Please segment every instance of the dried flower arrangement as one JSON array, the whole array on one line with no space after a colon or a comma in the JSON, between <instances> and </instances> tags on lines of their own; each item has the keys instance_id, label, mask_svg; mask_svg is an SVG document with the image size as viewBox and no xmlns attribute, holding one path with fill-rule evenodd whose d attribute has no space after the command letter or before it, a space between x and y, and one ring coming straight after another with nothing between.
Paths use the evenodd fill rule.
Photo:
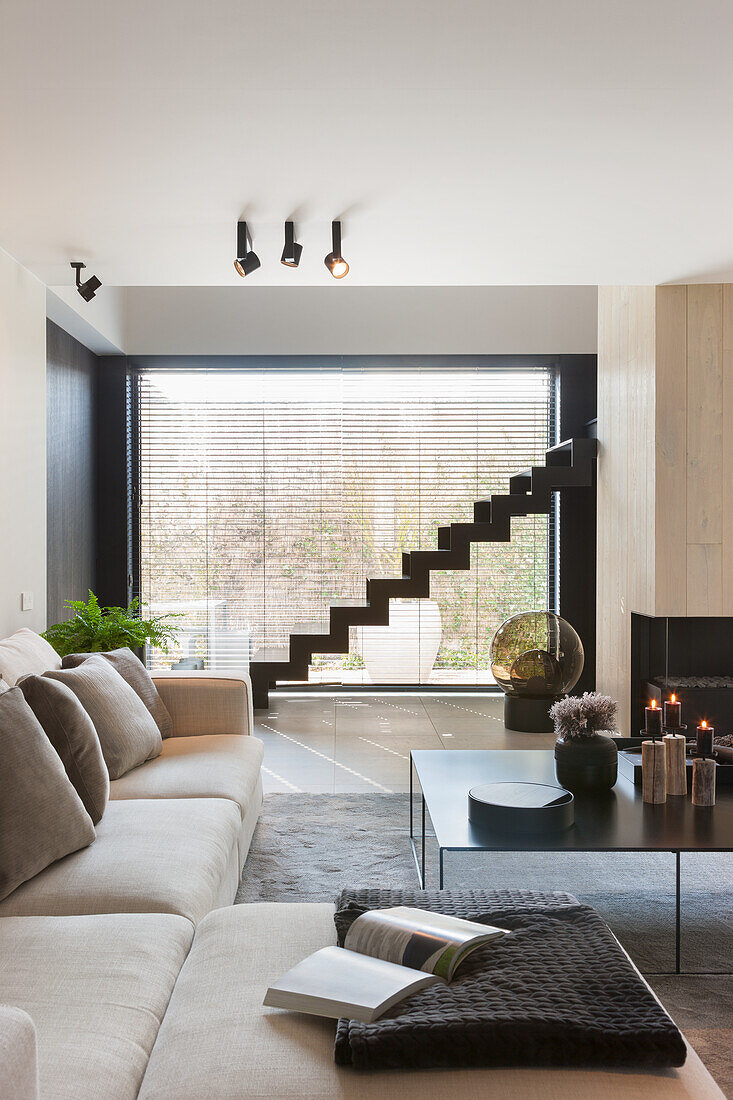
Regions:
<instances>
[{"instance_id":1,"label":"dried flower arrangement","mask_svg":"<svg viewBox=\"0 0 733 1100\"><path fill-rule=\"evenodd\" d=\"M567 696L554 704L549 713L555 724L556 733L565 741L584 740L593 737L596 733L615 729L617 710L617 704L611 697L594 692L585 692L582 697L574 696Z\"/></svg>"}]
</instances>

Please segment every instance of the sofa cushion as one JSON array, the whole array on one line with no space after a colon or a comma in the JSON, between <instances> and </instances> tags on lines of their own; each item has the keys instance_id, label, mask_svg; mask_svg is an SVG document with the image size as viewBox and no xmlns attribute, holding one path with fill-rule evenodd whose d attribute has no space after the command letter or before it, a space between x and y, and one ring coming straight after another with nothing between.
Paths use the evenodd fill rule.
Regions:
<instances>
[{"instance_id":1,"label":"sofa cushion","mask_svg":"<svg viewBox=\"0 0 733 1100\"><path fill-rule=\"evenodd\" d=\"M93 845L53 865L0 902L0 917L12 915L64 915L115 912L165 912L186 916L195 924L212 908L233 902L239 879L238 845L241 821L238 807L226 799L157 799L112 801L97 828L97 840Z\"/></svg>"},{"instance_id":2,"label":"sofa cushion","mask_svg":"<svg viewBox=\"0 0 733 1100\"><path fill-rule=\"evenodd\" d=\"M75 695L67 685L45 676L31 675L22 678L18 686L62 761L67 774L95 825L101 818L108 802L110 781L97 733L91 719Z\"/></svg>"},{"instance_id":3,"label":"sofa cushion","mask_svg":"<svg viewBox=\"0 0 733 1100\"><path fill-rule=\"evenodd\" d=\"M82 653L67 655L62 659L62 668L76 668L91 656L103 656L116 670L138 695L154 719L163 739L172 735L172 722L171 717L149 673L138 657L128 648L120 648L100 654Z\"/></svg>"},{"instance_id":4,"label":"sofa cushion","mask_svg":"<svg viewBox=\"0 0 733 1100\"><path fill-rule=\"evenodd\" d=\"M9 1100L39 1100L39 1087L36 1030L33 1021L27 1013L18 1008L0 1004L0 1096Z\"/></svg>"},{"instance_id":5,"label":"sofa cushion","mask_svg":"<svg viewBox=\"0 0 733 1100\"><path fill-rule=\"evenodd\" d=\"M158 755L162 748L161 734L152 716L138 695L108 661L102 655L93 655L76 668L50 671L44 675L67 685L74 692L94 724L111 779L116 779L134 767Z\"/></svg>"},{"instance_id":6,"label":"sofa cushion","mask_svg":"<svg viewBox=\"0 0 733 1100\"><path fill-rule=\"evenodd\" d=\"M112 783L110 797L114 799L219 797L231 799L238 805L243 819L251 803L260 772L264 749L262 742L258 738L227 735L213 735L166 739L159 758L129 772Z\"/></svg>"},{"instance_id":7,"label":"sofa cushion","mask_svg":"<svg viewBox=\"0 0 733 1100\"><path fill-rule=\"evenodd\" d=\"M67 776L61 761L19 688L13 688L0 695L0 899L5 898L22 883L36 875L55 861L90 844L95 838L94 826L80 798Z\"/></svg>"},{"instance_id":8,"label":"sofa cushion","mask_svg":"<svg viewBox=\"0 0 733 1100\"><path fill-rule=\"evenodd\" d=\"M334 1064L335 1021L262 1007L266 986L311 952L335 942L332 904L263 903L237 906L211 913L197 929L192 948L182 969L150 1059L140 1092L140 1100L198 1100L206 1095L221 1100L273 1097L283 1100L339 1100L353 1095L361 1100L381 1100L393 1096L411 1100L431 1100L449 1096L454 1100L469 1100L497 1096L510 1098L541 1097L545 1100L585 1100L623 1096L624 1100L675 1100L712 1097L722 1100L722 1094L691 1049L682 1069L655 1073L551 1068L523 1068L362 1073Z\"/></svg>"},{"instance_id":9,"label":"sofa cushion","mask_svg":"<svg viewBox=\"0 0 733 1100\"><path fill-rule=\"evenodd\" d=\"M36 1026L41 1097L62 1100L131 1100L137 1096L145 1067L178 974L191 943L193 929L190 922L175 916L155 914L119 914L98 916L9 918L0 921L0 999L27 1011ZM0 1089L2 1097L15 1096Z\"/></svg>"},{"instance_id":10,"label":"sofa cushion","mask_svg":"<svg viewBox=\"0 0 733 1100\"><path fill-rule=\"evenodd\" d=\"M12 688L23 675L40 674L51 669L61 668L61 659L51 645L41 636L26 628L22 628L9 637L0 641L0 677Z\"/></svg>"}]
</instances>

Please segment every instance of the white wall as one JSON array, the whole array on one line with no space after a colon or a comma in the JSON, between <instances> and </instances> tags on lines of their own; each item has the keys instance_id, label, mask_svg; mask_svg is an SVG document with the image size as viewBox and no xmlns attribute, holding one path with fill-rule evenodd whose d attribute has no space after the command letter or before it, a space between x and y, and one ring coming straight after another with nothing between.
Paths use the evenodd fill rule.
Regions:
<instances>
[{"instance_id":1,"label":"white wall","mask_svg":"<svg viewBox=\"0 0 733 1100\"><path fill-rule=\"evenodd\" d=\"M123 352L124 336L126 288L117 286L103 286L92 301L86 302L78 293L72 281L69 285L46 287L46 312L50 319L96 354L117 354Z\"/></svg>"},{"instance_id":2,"label":"white wall","mask_svg":"<svg viewBox=\"0 0 733 1100\"><path fill-rule=\"evenodd\" d=\"M250 281L234 287L126 287L124 350L129 354L533 354L595 354L597 346L597 290L596 286L368 287L337 283L324 287L259 287Z\"/></svg>"},{"instance_id":3,"label":"white wall","mask_svg":"<svg viewBox=\"0 0 733 1100\"><path fill-rule=\"evenodd\" d=\"M0 249L0 470L0 521L3 527L0 542L0 638L23 626L42 631L46 624L46 297L44 285ZM21 591L32 591L34 599L34 610L21 612Z\"/></svg>"}]
</instances>

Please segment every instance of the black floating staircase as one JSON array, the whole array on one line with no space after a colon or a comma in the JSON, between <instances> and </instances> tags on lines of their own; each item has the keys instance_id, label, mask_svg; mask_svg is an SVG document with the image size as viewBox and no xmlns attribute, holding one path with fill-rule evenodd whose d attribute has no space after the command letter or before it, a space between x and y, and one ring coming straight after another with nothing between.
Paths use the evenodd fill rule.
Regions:
<instances>
[{"instance_id":1,"label":"black floating staircase","mask_svg":"<svg viewBox=\"0 0 733 1100\"><path fill-rule=\"evenodd\" d=\"M432 570L469 570L471 543L511 541L511 517L550 513L553 493L567 489L594 486L597 440L588 438L574 438L547 450L545 464L516 474L510 478L508 494L496 494L474 503L474 522L438 527L438 548L431 550L415 550L402 555L402 576L368 579L366 583L366 599L338 601L330 606L330 630L325 635L319 626L299 630L290 635L289 646L278 649L265 648L256 652L250 664L254 707L267 708L269 690L278 680L306 681L313 653L348 653L350 626L388 625L390 598L428 598L430 593L430 574Z\"/></svg>"}]
</instances>

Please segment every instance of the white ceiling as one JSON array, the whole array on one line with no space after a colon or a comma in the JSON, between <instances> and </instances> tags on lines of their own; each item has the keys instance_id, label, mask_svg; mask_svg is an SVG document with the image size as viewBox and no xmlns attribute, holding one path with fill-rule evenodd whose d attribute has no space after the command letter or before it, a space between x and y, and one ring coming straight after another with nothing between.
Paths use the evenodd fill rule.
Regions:
<instances>
[{"instance_id":1,"label":"white ceiling","mask_svg":"<svg viewBox=\"0 0 733 1100\"><path fill-rule=\"evenodd\" d=\"M329 248L330 218L342 215L350 285L427 285L647 283L733 278L733 217L731 213L733 86L733 4L725 0L263 0L4 0L0 6L0 146L0 244L48 284L71 282L69 259L84 259L107 285L239 285L232 266L237 217L247 214L262 263L257 285L342 285L332 282L321 260ZM280 266L282 220L294 215L305 252L298 272Z\"/></svg>"}]
</instances>

